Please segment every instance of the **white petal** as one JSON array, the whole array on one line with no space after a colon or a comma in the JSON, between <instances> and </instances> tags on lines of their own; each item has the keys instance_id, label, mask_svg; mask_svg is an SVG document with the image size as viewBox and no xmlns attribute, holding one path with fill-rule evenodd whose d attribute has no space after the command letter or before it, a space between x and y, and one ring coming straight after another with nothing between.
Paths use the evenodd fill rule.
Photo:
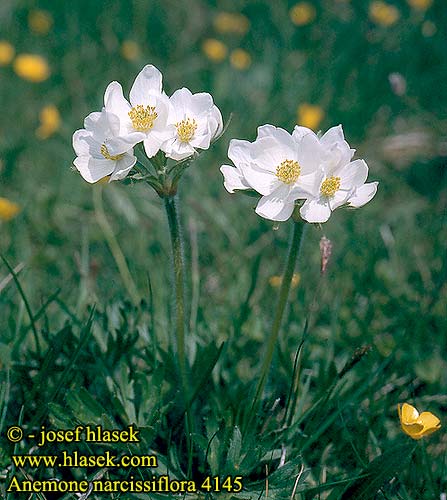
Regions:
<instances>
[{"instance_id":1,"label":"white petal","mask_svg":"<svg viewBox=\"0 0 447 500\"><path fill-rule=\"evenodd\" d=\"M148 133L150 134L156 131L161 132L165 132L167 127L168 119L171 115L172 106L170 102L168 97L164 94L160 94L155 96L152 96L150 105L155 106L155 110L157 114L157 117L154 122L153 127Z\"/></svg>"},{"instance_id":2,"label":"white petal","mask_svg":"<svg viewBox=\"0 0 447 500\"><path fill-rule=\"evenodd\" d=\"M328 202L331 209L333 211L337 208L344 204L348 199L351 193L348 191L338 190L333 196L328 198Z\"/></svg>"},{"instance_id":3,"label":"white petal","mask_svg":"<svg viewBox=\"0 0 447 500\"><path fill-rule=\"evenodd\" d=\"M94 132L104 131L108 129L109 125L105 113L99 112L91 112L84 120L84 129Z\"/></svg>"},{"instance_id":4,"label":"white petal","mask_svg":"<svg viewBox=\"0 0 447 500\"><path fill-rule=\"evenodd\" d=\"M197 93L192 95L190 106L190 111L196 116L204 113L208 114L212 110L213 106L213 101L212 96L208 93L203 92L201 93Z\"/></svg>"},{"instance_id":5,"label":"white petal","mask_svg":"<svg viewBox=\"0 0 447 500\"><path fill-rule=\"evenodd\" d=\"M228 152L228 156L236 166L243 168L245 166L251 161L250 150L252 144L248 141L244 140L232 139L229 144Z\"/></svg>"},{"instance_id":6,"label":"white petal","mask_svg":"<svg viewBox=\"0 0 447 500\"><path fill-rule=\"evenodd\" d=\"M258 139L251 145L250 149L252 160L259 168L271 172L276 172L278 166L285 160L296 160L296 149L287 144L278 141L277 137L265 136L259 139Z\"/></svg>"},{"instance_id":7,"label":"white petal","mask_svg":"<svg viewBox=\"0 0 447 500\"><path fill-rule=\"evenodd\" d=\"M292 190L296 199L300 199L310 197L308 196L316 197L318 196L320 187L323 176L323 172L319 169L307 175L300 175L297 181L293 186Z\"/></svg>"},{"instance_id":8,"label":"white petal","mask_svg":"<svg viewBox=\"0 0 447 500\"><path fill-rule=\"evenodd\" d=\"M74 159L74 164L82 176L86 181L90 183L94 183L105 177L113 172L115 164L115 162L110 160L93 158L89 156L81 156Z\"/></svg>"},{"instance_id":9,"label":"white petal","mask_svg":"<svg viewBox=\"0 0 447 500\"><path fill-rule=\"evenodd\" d=\"M338 142L344 142L345 140L341 123L340 125L331 128L322 136L320 140L321 144L325 146L327 145L331 145Z\"/></svg>"},{"instance_id":10,"label":"white petal","mask_svg":"<svg viewBox=\"0 0 447 500\"><path fill-rule=\"evenodd\" d=\"M221 113L219 109L216 105L213 105L210 115L209 120L209 129L212 139L213 139L219 136L223 130L223 119Z\"/></svg>"},{"instance_id":11,"label":"white petal","mask_svg":"<svg viewBox=\"0 0 447 500\"><path fill-rule=\"evenodd\" d=\"M267 219L278 221L285 221L292 215L294 208L294 201L288 198L289 188L288 186L281 186L268 196L263 196L259 201L255 210L257 214Z\"/></svg>"},{"instance_id":12,"label":"white petal","mask_svg":"<svg viewBox=\"0 0 447 500\"><path fill-rule=\"evenodd\" d=\"M198 118L196 122L197 124L197 128L192 138L188 143L195 148L206 149L210 147L212 136L209 129L209 125L208 120L209 116L203 116Z\"/></svg>"},{"instance_id":13,"label":"white petal","mask_svg":"<svg viewBox=\"0 0 447 500\"><path fill-rule=\"evenodd\" d=\"M258 139L270 137L275 139L277 143L280 148L290 152L287 153L287 159L294 159L295 157L296 142L290 133L283 129L279 127L275 127L270 125L265 125L258 128Z\"/></svg>"},{"instance_id":14,"label":"white petal","mask_svg":"<svg viewBox=\"0 0 447 500\"><path fill-rule=\"evenodd\" d=\"M151 94L160 94L162 90L162 74L154 65L146 65L137 76L130 91L130 101L133 106L140 104L145 105L149 104L148 99Z\"/></svg>"},{"instance_id":15,"label":"white petal","mask_svg":"<svg viewBox=\"0 0 447 500\"><path fill-rule=\"evenodd\" d=\"M260 168L256 164L252 163L246 166L243 171L244 176L248 184L254 189L261 194L265 196L271 194L280 184L285 185L281 183L273 172L270 172Z\"/></svg>"},{"instance_id":16,"label":"white petal","mask_svg":"<svg viewBox=\"0 0 447 500\"><path fill-rule=\"evenodd\" d=\"M164 141L160 137L155 134L149 134L143 142L144 148L147 155L150 158L156 155Z\"/></svg>"},{"instance_id":17,"label":"white petal","mask_svg":"<svg viewBox=\"0 0 447 500\"><path fill-rule=\"evenodd\" d=\"M166 152L166 156L173 159L177 161L182 160L191 156L195 153L195 149L188 143L184 143L180 141L176 140L172 144L170 149Z\"/></svg>"},{"instance_id":18,"label":"white petal","mask_svg":"<svg viewBox=\"0 0 447 500\"><path fill-rule=\"evenodd\" d=\"M189 114L191 105L192 95L191 91L185 87L175 91L169 99L171 103L175 117L175 122L180 121L187 115Z\"/></svg>"},{"instance_id":19,"label":"white petal","mask_svg":"<svg viewBox=\"0 0 447 500\"><path fill-rule=\"evenodd\" d=\"M358 208L364 205L370 201L375 195L377 191L378 182L372 182L363 185L356 189L353 194L349 199L349 206Z\"/></svg>"},{"instance_id":20,"label":"white petal","mask_svg":"<svg viewBox=\"0 0 447 500\"><path fill-rule=\"evenodd\" d=\"M128 114L131 108L130 104L128 102L124 97L122 87L118 82L115 81L110 83L106 89L104 97L104 105L106 108L106 110L118 116L121 120L125 119L125 122L129 120Z\"/></svg>"},{"instance_id":21,"label":"white petal","mask_svg":"<svg viewBox=\"0 0 447 500\"><path fill-rule=\"evenodd\" d=\"M292 133L292 137L298 141L301 141L304 136L310 134L313 136L317 137L313 130L310 129L306 127L296 125Z\"/></svg>"},{"instance_id":22,"label":"white petal","mask_svg":"<svg viewBox=\"0 0 447 500\"><path fill-rule=\"evenodd\" d=\"M275 126L268 124L264 124L266 125L259 126L257 130L257 139L259 139L263 137L267 137L271 136L276 128Z\"/></svg>"},{"instance_id":23,"label":"white petal","mask_svg":"<svg viewBox=\"0 0 447 500\"><path fill-rule=\"evenodd\" d=\"M219 169L223 175L224 179L224 186L226 190L230 193L234 193L235 190L240 190L251 189L244 177L241 171L236 168L229 165L224 165Z\"/></svg>"},{"instance_id":24,"label":"white petal","mask_svg":"<svg viewBox=\"0 0 447 500\"><path fill-rule=\"evenodd\" d=\"M146 134L137 132L123 136L119 137L113 137L106 139L105 144L108 150L110 155L116 155L124 153L130 151L137 143L141 142L146 138Z\"/></svg>"},{"instance_id":25,"label":"white petal","mask_svg":"<svg viewBox=\"0 0 447 500\"><path fill-rule=\"evenodd\" d=\"M75 151L77 156L89 156L91 153L91 149L90 144L92 137L92 132L88 131L84 129L81 129L74 132L72 140L73 148Z\"/></svg>"},{"instance_id":26,"label":"white petal","mask_svg":"<svg viewBox=\"0 0 447 500\"><path fill-rule=\"evenodd\" d=\"M352 188L356 188L364 184L367 178L368 174L368 167L365 161L360 159L357 159L340 169L338 175L341 179L341 183L340 187L347 190Z\"/></svg>"},{"instance_id":27,"label":"white petal","mask_svg":"<svg viewBox=\"0 0 447 500\"><path fill-rule=\"evenodd\" d=\"M326 198L317 198L308 200L304 203L300 210L300 214L305 221L312 223L321 223L326 222L329 218L331 214L331 210Z\"/></svg>"},{"instance_id":28,"label":"white petal","mask_svg":"<svg viewBox=\"0 0 447 500\"><path fill-rule=\"evenodd\" d=\"M116 162L115 168L110 178L109 182L122 179L126 177L132 168L136 164L137 158L131 154L126 154L124 157Z\"/></svg>"},{"instance_id":29,"label":"white petal","mask_svg":"<svg viewBox=\"0 0 447 500\"><path fill-rule=\"evenodd\" d=\"M322 153L322 149L316 134L306 134L301 139L298 145L297 159L300 166L302 175L318 172Z\"/></svg>"}]
</instances>

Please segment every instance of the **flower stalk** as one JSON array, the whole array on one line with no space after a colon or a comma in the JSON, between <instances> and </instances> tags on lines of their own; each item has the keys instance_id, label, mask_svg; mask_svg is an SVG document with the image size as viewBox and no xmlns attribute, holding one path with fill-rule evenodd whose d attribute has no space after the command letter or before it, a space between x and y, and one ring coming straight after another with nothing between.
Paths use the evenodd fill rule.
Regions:
<instances>
[{"instance_id":1,"label":"flower stalk","mask_svg":"<svg viewBox=\"0 0 447 500\"><path fill-rule=\"evenodd\" d=\"M164 204L168 220L172 249L174 272L174 281L176 308L176 345L182 379L185 381L186 377L185 335L185 297L183 253L179 218L177 207L177 198L174 196L164 197Z\"/></svg>"},{"instance_id":2,"label":"flower stalk","mask_svg":"<svg viewBox=\"0 0 447 500\"><path fill-rule=\"evenodd\" d=\"M185 345L185 291L183 249L182 236L177 204L177 195L163 196L165 209L167 215L171 241L173 260L176 310L176 347L180 371L181 385L185 402L186 420L186 438L188 453L188 477L192 472L193 443L191 436L193 432L193 424L191 414L190 400L188 384L188 368Z\"/></svg>"},{"instance_id":3,"label":"flower stalk","mask_svg":"<svg viewBox=\"0 0 447 500\"><path fill-rule=\"evenodd\" d=\"M272 361L282 322L286 305L287 305L291 284L299 253L305 224L301 219L293 220L292 231L286 263L283 275L273 322L261 371L261 375L258 382L251 410L251 415L255 414L266 383L268 374Z\"/></svg>"}]
</instances>

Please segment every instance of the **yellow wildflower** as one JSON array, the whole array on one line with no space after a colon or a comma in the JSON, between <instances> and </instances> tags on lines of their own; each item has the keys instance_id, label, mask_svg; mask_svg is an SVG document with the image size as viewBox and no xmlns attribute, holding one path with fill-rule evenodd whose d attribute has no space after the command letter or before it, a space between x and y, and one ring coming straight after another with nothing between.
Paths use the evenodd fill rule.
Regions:
<instances>
[{"instance_id":1,"label":"yellow wildflower","mask_svg":"<svg viewBox=\"0 0 447 500\"><path fill-rule=\"evenodd\" d=\"M0 198L0 220L4 221L8 221L17 215L20 211L20 206L17 204L5 198L1 197Z\"/></svg>"},{"instance_id":2,"label":"yellow wildflower","mask_svg":"<svg viewBox=\"0 0 447 500\"><path fill-rule=\"evenodd\" d=\"M236 13L220 12L214 19L213 23L215 28L217 32L224 34L225 33L233 33L242 35L246 34L250 26L250 23L247 17L240 13Z\"/></svg>"},{"instance_id":3,"label":"yellow wildflower","mask_svg":"<svg viewBox=\"0 0 447 500\"><path fill-rule=\"evenodd\" d=\"M435 35L437 31L437 28L434 22L426 20L422 25L422 33L424 37L431 37Z\"/></svg>"},{"instance_id":4,"label":"yellow wildflower","mask_svg":"<svg viewBox=\"0 0 447 500\"><path fill-rule=\"evenodd\" d=\"M122 43L121 48L121 53L124 58L130 61L135 61L140 55L140 50L139 46L135 41L131 40L126 40Z\"/></svg>"},{"instance_id":5,"label":"yellow wildflower","mask_svg":"<svg viewBox=\"0 0 447 500\"><path fill-rule=\"evenodd\" d=\"M432 4L434 0L407 0L408 4L413 8L416 10L426 11Z\"/></svg>"},{"instance_id":6,"label":"yellow wildflower","mask_svg":"<svg viewBox=\"0 0 447 500\"><path fill-rule=\"evenodd\" d=\"M56 106L52 105L47 105L41 109L39 116L40 121L40 125L36 131L36 136L41 139L46 139L55 133L59 129L61 122L60 114Z\"/></svg>"},{"instance_id":7,"label":"yellow wildflower","mask_svg":"<svg viewBox=\"0 0 447 500\"><path fill-rule=\"evenodd\" d=\"M39 35L46 35L51 30L53 23L53 19L50 13L43 10L36 9L29 12L28 23L31 30L35 33Z\"/></svg>"},{"instance_id":8,"label":"yellow wildflower","mask_svg":"<svg viewBox=\"0 0 447 500\"><path fill-rule=\"evenodd\" d=\"M251 64L251 57L249 53L243 49L240 48L233 50L230 56L230 62L233 67L239 70L244 70L248 68Z\"/></svg>"},{"instance_id":9,"label":"yellow wildflower","mask_svg":"<svg viewBox=\"0 0 447 500\"><path fill-rule=\"evenodd\" d=\"M324 117L325 113L323 109L319 106L306 103L298 105L297 114L297 124L307 127L316 131Z\"/></svg>"},{"instance_id":10,"label":"yellow wildflower","mask_svg":"<svg viewBox=\"0 0 447 500\"><path fill-rule=\"evenodd\" d=\"M402 405L398 405L398 412L402 430L413 439L418 440L425 436L430 434L440 429L441 426L440 421L436 416L429 412L423 412L420 415L416 408L406 403Z\"/></svg>"},{"instance_id":11,"label":"yellow wildflower","mask_svg":"<svg viewBox=\"0 0 447 500\"><path fill-rule=\"evenodd\" d=\"M269 284L274 288L278 288L281 286L282 282L282 276L280 276L274 275L269 278ZM299 273L294 273L292 277L291 284L291 288L294 289L299 285L301 277Z\"/></svg>"},{"instance_id":12,"label":"yellow wildflower","mask_svg":"<svg viewBox=\"0 0 447 500\"><path fill-rule=\"evenodd\" d=\"M33 54L19 54L14 62L14 70L18 76L26 80L37 83L44 81L50 77L50 69L46 59L41 56Z\"/></svg>"},{"instance_id":13,"label":"yellow wildflower","mask_svg":"<svg viewBox=\"0 0 447 500\"><path fill-rule=\"evenodd\" d=\"M308 2L299 2L290 9L289 14L291 20L294 24L298 26L302 26L306 25L310 23L315 19L316 15L316 10L314 6Z\"/></svg>"},{"instance_id":14,"label":"yellow wildflower","mask_svg":"<svg viewBox=\"0 0 447 500\"><path fill-rule=\"evenodd\" d=\"M377 24L383 26L387 27L392 25L396 23L400 17L400 13L396 6L391 5L379 0L372 2L369 7L369 16L372 21Z\"/></svg>"},{"instance_id":15,"label":"yellow wildflower","mask_svg":"<svg viewBox=\"0 0 447 500\"><path fill-rule=\"evenodd\" d=\"M226 58L228 50L225 44L219 40L210 38L205 40L202 45L202 49L205 54L211 61L216 62L221 62Z\"/></svg>"},{"instance_id":16,"label":"yellow wildflower","mask_svg":"<svg viewBox=\"0 0 447 500\"><path fill-rule=\"evenodd\" d=\"M0 42L0 66L4 66L9 64L12 60L13 59L15 54L15 50L14 47L8 42L3 40L1 41Z\"/></svg>"}]
</instances>

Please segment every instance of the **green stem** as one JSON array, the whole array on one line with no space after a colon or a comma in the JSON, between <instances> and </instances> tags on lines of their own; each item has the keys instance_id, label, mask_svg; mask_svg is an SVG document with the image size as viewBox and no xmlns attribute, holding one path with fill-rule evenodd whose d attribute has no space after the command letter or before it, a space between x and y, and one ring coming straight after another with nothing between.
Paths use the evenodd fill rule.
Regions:
<instances>
[{"instance_id":1,"label":"green stem","mask_svg":"<svg viewBox=\"0 0 447 500\"><path fill-rule=\"evenodd\" d=\"M177 200L176 196L168 196L163 198L169 226L173 258L176 307L176 344L177 352L180 368L181 383L185 400L186 416L186 436L188 452L188 478L192 472L192 467L193 447L191 437L192 431L192 422L189 398L189 391L187 373L187 365L185 351L185 296L184 273L183 251L182 244L182 236L177 206Z\"/></svg>"},{"instance_id":2,"label":"green stem","mask_svg":"<svg viewBox=\"0 0 447 500\"><path fill-rule=\"evenodd\" d=\"M176 344L179 360L182 378L184 379L186 370L185 345L185 308L184 271L182 245L179 217L178 218L177 202L175 197L165 197L164 202L168 220L171 240L173 258L175 290L176 308Z\"/></svg>"},{"instance_id":3,"label":"green stem","mask_svg":"<svg viewBox=\"0 0 447 500\"><path fill-rule=\"evenodd\" d=\"M261 376L258 383L251 411L251 416L255 413L260 399L266 383L268 374L272 361L281 326L285 308L287 304L291 283L301 243L304 226L304 222L300 220L293 223L293 230L290 242L286 264L283 276L273 323L270 335L268 339L267 348L263 363L261 370Z\"/></svg>"}]
</instances>

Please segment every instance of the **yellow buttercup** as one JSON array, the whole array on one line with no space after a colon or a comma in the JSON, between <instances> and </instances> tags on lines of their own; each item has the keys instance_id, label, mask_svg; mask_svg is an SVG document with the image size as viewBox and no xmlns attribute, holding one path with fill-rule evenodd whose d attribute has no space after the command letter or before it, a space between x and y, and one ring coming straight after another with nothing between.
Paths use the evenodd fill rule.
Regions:
<instances>
[{"instance_id":1,"label":"yellow buttercup","mask_svg":"<svg viewBox=\"0 0 447 500\"><path fill-rule=\"evenodd\" d=\"M430 412L423 412L419 414L418 410L414 407L406 403L402 405L398 405L398 411L402 429L404 432L414 439L417 440L438 430L441 426L439 418L438 418Z\"/></svg>"}]
</instances>

